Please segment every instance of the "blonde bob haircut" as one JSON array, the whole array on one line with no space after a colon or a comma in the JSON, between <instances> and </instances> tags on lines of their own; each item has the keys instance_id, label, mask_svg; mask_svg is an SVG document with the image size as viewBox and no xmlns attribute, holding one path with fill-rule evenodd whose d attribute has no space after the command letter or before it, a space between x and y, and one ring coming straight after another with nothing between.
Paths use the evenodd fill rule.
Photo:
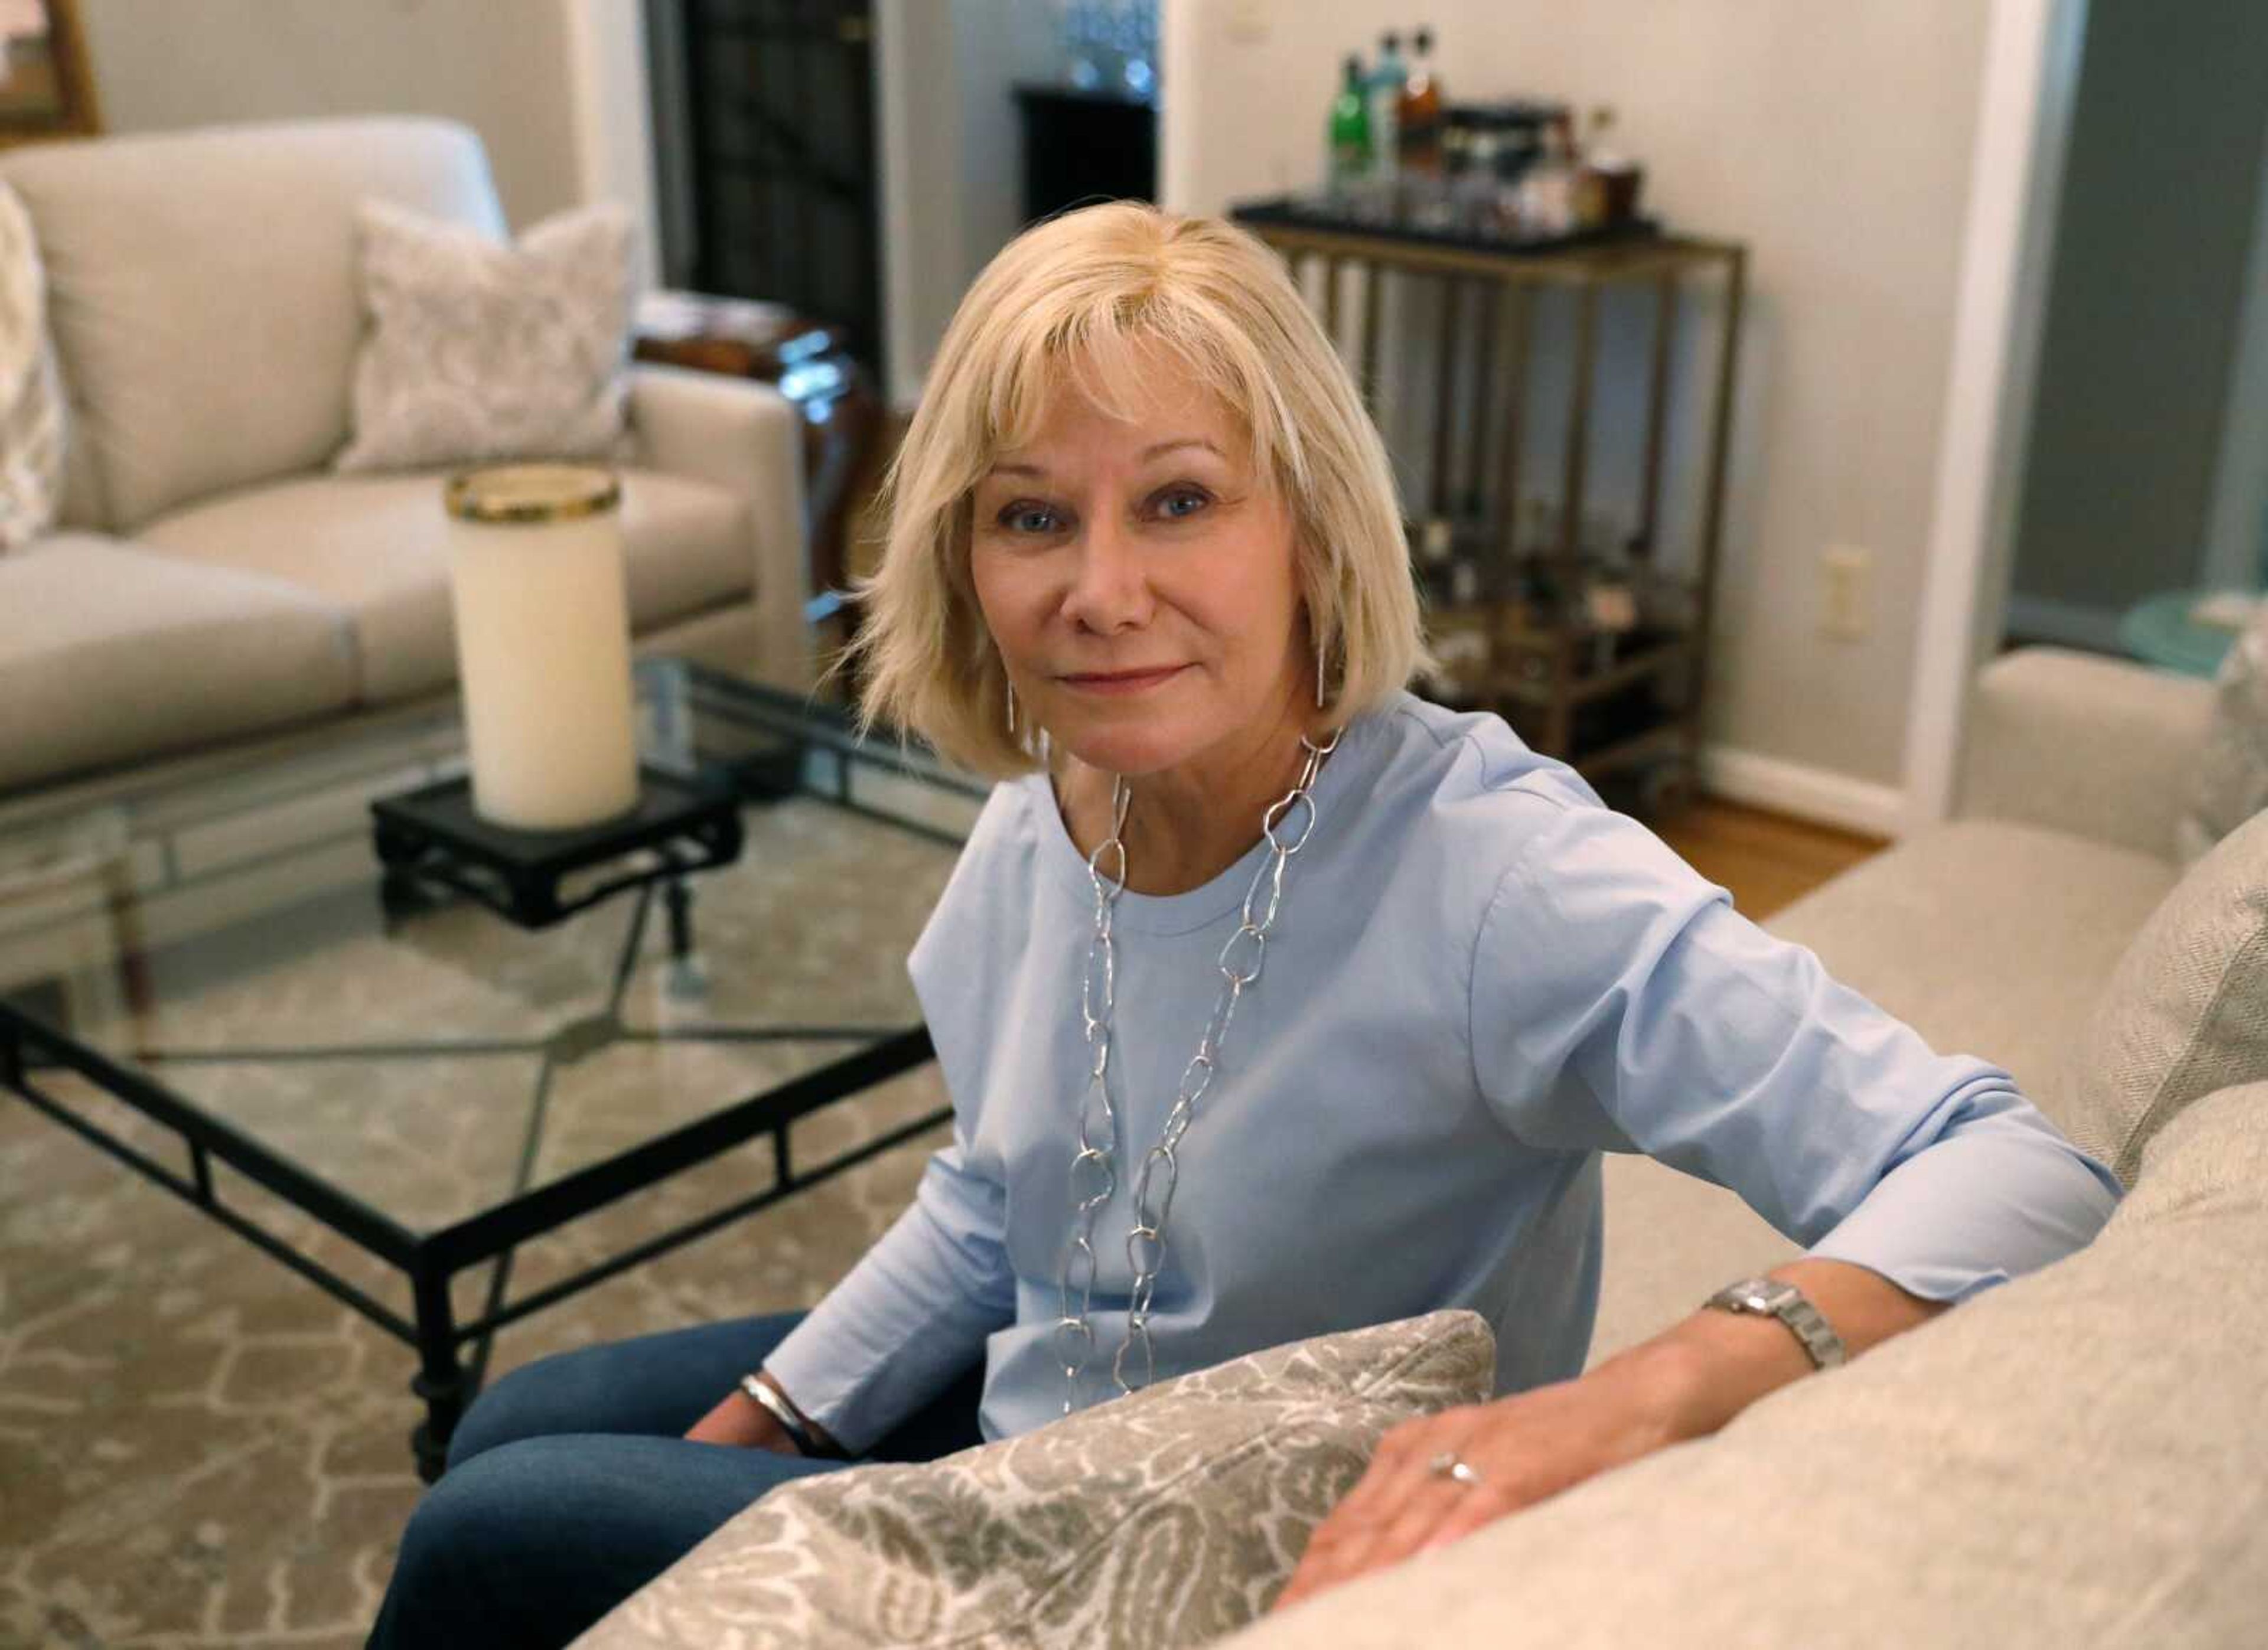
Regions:
<instances>
[{"instance_id":1,"label":"blonde bob haircut","mask_svg":"<svg viewBox=\"0 0 2268 1650\"><path fill-rule=\"evenodd\" d=\"M1144 203L1117 201L1063 214L1027 229L991 260L966 293L944 335L919 405L873 506L884 528L880 566L856 591L865 622L841 665L863 666L862 721L908 729L976 772L1006 778L1038 768L1037 740L1022 718L1009 727L1006 673L979 608L969 565L973 491L998 454L1035 439L1056 392L1074 387L1109 416L1131 416L1108 397L1134 350L1163 349L1218 398L1244 437L1255 477L1275 488L1293 523L1295 568L1324 669L1324 727L1337 727L1430 669L1395 479L1384 445L1344 365L1278 256L1248 232L1219 219L1167 213Z\"/></svg>"}]
</instances>

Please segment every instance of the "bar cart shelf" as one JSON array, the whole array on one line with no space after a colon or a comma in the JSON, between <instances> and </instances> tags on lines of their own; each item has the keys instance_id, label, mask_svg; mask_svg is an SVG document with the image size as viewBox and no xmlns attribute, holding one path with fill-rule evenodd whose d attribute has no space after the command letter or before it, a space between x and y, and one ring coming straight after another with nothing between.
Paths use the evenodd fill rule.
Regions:
<instances>
[{"instance_id":1,"label":"bar cart shelf","mask_svg":"<svg viewBox=\"0 0 2268 1650\"><path fill-rule=\"evenodd\" d=\"M1230 216L1285 257L1298 276L1321 261L1323 327L1338 341L1347 287L1359 290L1357 379L1376 409L1383 275L1441 288L1433 346L1436 406L1425 468L1431 504L1407 525L1433 645L1445 667L1427 691L1449 704L1496 711L1536 750L1571 762L1612 804L1646 814L1675 811L1694 797L1746 273L1746 249L1735 243L1662 232L1651 221L1541 245L1410 231L1400 223L1331 225L1309 203L1279 196L1233 207ZM1602 559L1581 541L1593 468L1602 298L1622 287L1650 293L1648 341L1638 391L1645 431L1633 532L1616 556ZM1678 328L1686 284L1716 281L1714 369L1701 438L1700 506L1683 544L1663 543L1663 470ZM1557 289L1572 298L1572 361L1555 475L1524 478L1538 293ZM1547 527L1521 519L1539 486L1550 489ZM1440 433L1469 431L1462 444Z\"/></svg>"}]
</instances>

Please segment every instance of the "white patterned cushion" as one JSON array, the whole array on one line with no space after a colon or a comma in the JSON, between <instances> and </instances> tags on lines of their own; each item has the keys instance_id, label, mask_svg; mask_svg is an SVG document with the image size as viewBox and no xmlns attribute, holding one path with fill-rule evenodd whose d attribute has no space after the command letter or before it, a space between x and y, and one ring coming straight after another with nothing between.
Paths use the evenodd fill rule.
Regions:
<instances>
[{"instance_id":1,"label":"white patterned cushion","mask_svg":"<svg viewBox=\"0 0 2268 1650\"><path fill-rule=\"evenodd\" d=\"M63 483L65 456L64 403L46 320L46 278L33 229L18 195L0 182L0 552L21 549L44 534L54 522Z\"/></svg>"},{"instance_id":2,"label":"white patterned cushion","mask_svg":"<svg viewBox=\"0 0 2268 1650\"><path fill-rule=\"evenodd\" d=\"M2268 806L2268 601L2264 601L2226 654L2215 678L2214 702L2205 744L2193 778L2189 804L2176 821L2176 853L2183 865L2193 864L2228 833Z\"/></svg>"},{"instance_id":3,"label":"white patterned cushion","mask_svg":"<svg viewBox=\"0 0 2268 1650\"><path fill-rule=\"evenodd\" d=\"M608 202L555 215L530 229L515 246L499 245L477 231L371 199L360 207L362 291L369 328L355 372L351 437L333 464L340 471L393 469L511 459L616 457L626 436L628 343L633 298L632 225L627 209Z\"/></svg>"},{"instance_id":4,"label":"white patterned cushion","mask_svg":"<svg viewBox=\"0 0 2268 1650\"><path fill-rule=\"evenodd\" d=\"M1080 1412L1034 1432L923 1465L873 1465L792 1481L767 1494L577 1640L586 1650L849 1650L880 1645L991 1650L1101 1646L1133 1650L1202 1643L1254 1621L1288 1580L1316 1524L1361 1475L1381 1433L1403 1419L1486 1399L1493 1389L1494 1344L1484 1319L1460 1309L1316 1338L1231 1360Z\"/></svg>"}]
</instances>

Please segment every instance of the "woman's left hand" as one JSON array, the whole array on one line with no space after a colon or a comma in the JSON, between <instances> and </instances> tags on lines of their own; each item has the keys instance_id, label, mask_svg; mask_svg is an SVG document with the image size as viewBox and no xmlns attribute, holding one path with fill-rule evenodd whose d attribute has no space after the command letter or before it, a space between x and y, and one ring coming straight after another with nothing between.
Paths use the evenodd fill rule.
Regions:
<instances>
[{"instance_id":1,"label":"woman's left hand","mask_svg":"<svg viewBox=\"0 0 2268 1650\"><path fill-rule=\"evenodd\" d=\"M1649 1360L1627 1359L1597 1367L1580 1377L1404 1423L1386 1433L1364 1477L1319 1527L1274 1609L1453 1540L1594 1476L1688 1436L1668 1373ZM1434 1470L1444 1455L1462 1460L1480 1476L1477 1483L1462 1483Z\"/></svg>"}]
</instances>

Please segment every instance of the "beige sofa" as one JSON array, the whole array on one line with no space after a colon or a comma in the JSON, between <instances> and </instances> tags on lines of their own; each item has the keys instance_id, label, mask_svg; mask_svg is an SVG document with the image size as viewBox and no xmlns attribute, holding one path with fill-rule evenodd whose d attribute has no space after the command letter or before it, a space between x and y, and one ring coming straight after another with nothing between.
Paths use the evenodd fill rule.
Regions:
<instances>
[{"instance_id":1,"label":"beige sofa","mask_svg":"<svg viewBox=\"0 0 2268 1650\"><path fill-rule=\"evenodd\" d=\"M2268 818L2257 819L2184 876L2171 860L2173 829L2210 717L2207 685L2108 659L2039 647L2001 657L1981 672L1956 819L1918 832L1775 916L1766 927L1817 951L1832 973L1914 1024L1939 1048L1995 1058L2071 1133L2117 1168L2132 1190L2088 1249L1999 1287L1837 1370L1775 1392L1713 1437L1660 1452L1437 1551L1336 1589L1219 1641L1241 1650L1374 1650L1403 1646L2245 1646L2268 1643ZM1799 1252L1727 1193L1638 1158L1608 1160L1605 1285L1594 1361L1683 1317L1719 1284ZM597 1650L791 1643L766 1626L797 1558L735 1549L747 1515L725 1528L579 1641ZM994 1624L955 1645L1053 1646L1062 1608L971 1606ZM1174 1600L1144 1595L1112 1604L1125 1645L1174 1644ZM1225 1590L1211 1565L1175 1569L1173 1588ZM1172 1550L1169 1509L1134 1532L1127 1539ZM1040 1503L1050 1490L1020 1482L999 1490L1001 1504ZM878 1576L904 1568L913 1543L877 1560ZM1075 1493L1131 1495L1084 1476Z\"/></svg>"},{"instance_id":2,"label":"beige sofa","mask_svg":"<svg viewBox=\"0 0 2268 1650\"><path fill-rule=\"evenodd\" d=\"M1917 833L1778 913L1764 926L1816 950L1834 975L1911 1022L1941 1049L1977 1052L2007 1065L2044 1111L2114 1163L2132 1190L2105 1231L2078 1256L2003 1285L1825 1377L1774 1393L1712 1439L1660 1453L1436 1553L1305 1604L1225 1641L1241 1650L1338 1650L1476 1643L1604 1650L1610 1646L2125 1646L2224 1650L2268 1644L2268 820L2258 819L2186 874L2173 860L2174 821L2188 798L2212 708L2206 682L2043 646L2002 656L1981 673L1955 820ZM1796 1252L1728 1196L1637 1159L1608 1163L1606 1296L1594 1359L1685 1311L1718 1279ZM2105 1102L2153 1098L2131 1145L2101 1138ZM2199 1025L2170 1011L2179 997L2212 1005Z\"/></svg>"},{"instance_id":3,"label":"beige sofa","mask_svg":"<svg viewBox=\"0 0 2268 1650\"><path fill-rule=\"evenodd\" d=\"M352 369L364 323L356 278L356 206L368 195L502 236L506 229L479 139L460 125L423 119L358 119L226 128L18 149L0 156L0 174L25 200L48 274L50 327L70 405L67 492L54 534L0 560L0 796L180 752L379 711L447 690L455 677L438 473L336 476L326 466L348 437ZM792 407L767 386L672 369L634 368L622 510L630 608L637 641L798 688L811 680L799 424Z\"/></svg>"},{"instance_id":4,"label":"beige sofa","mask_svg":"<svg viewBox=\"0 0 2268 1650\"><path fill-rule=\"evenodd\" d=\"M2007 1068L2024 1093L2059 1122L2069 1116L2077 1079L2067 1060L2128 942L2179 880L2173 828L2201 751L2212 705L2209 683L2119 660L2050 647L2030 647L1996 659L1979 674L1953 820L1912 834L1764 921L1767 931L1815 950L1836 978L1914 1026L1940 1051L1977 1054ZM1732 1194L1641 1157L1606 1159L1608 1261L1593 1363L1672 1322L1750 1261L1760 1270L1801 1253Z\"/></svg>"}]
</instances>

